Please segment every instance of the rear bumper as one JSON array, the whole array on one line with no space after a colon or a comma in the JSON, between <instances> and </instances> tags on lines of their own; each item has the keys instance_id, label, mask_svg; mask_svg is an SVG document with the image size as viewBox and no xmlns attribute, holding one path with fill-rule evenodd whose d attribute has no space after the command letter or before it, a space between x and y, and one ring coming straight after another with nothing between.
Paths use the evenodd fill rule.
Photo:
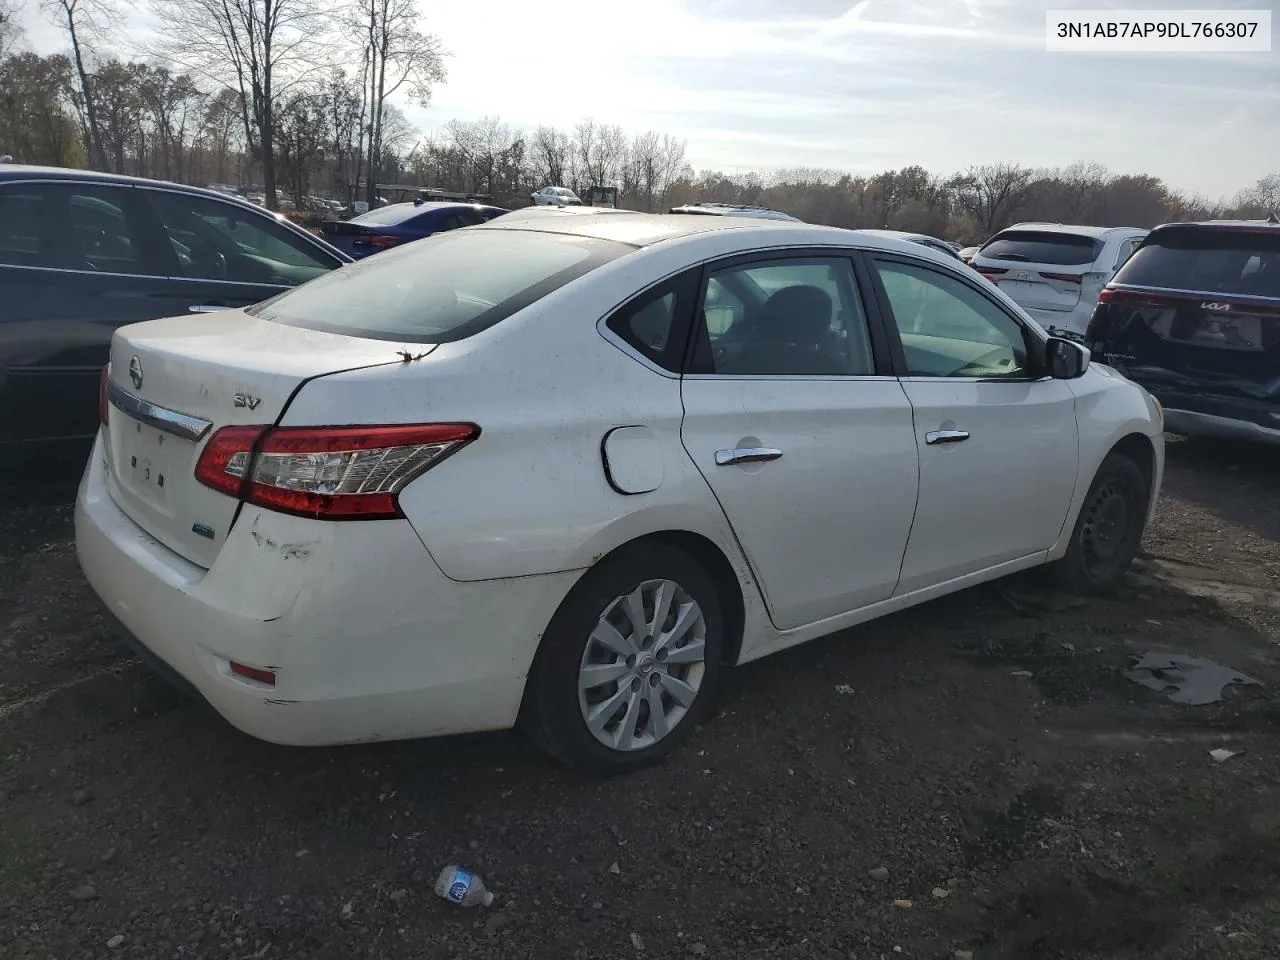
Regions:
<instances>
[{"instance_id":1,"label":"rear bumper","mask_svg":"<svg viewBox=\"0 0 1280 960\"><path fill-rule=\"evenodd\" d=\"M1148 384L1133 378L1159 400L1164 409L1166 429L1172 433L1189 436L1204 436L1246 440L1280 444L1280 402L1169 389L1163 384Z\"/></svg>"},{"instance_id":2,"label":"rear bumper","mask_svg":"<svg viewBox=\"0 0 1280 960\"><path fill-rule=\"evenodd\" d=\"M318 745L417 737L506 728L514 723L538 639L576 573L464 584L444 577L406 521L323 523L245 507L209 571L192 565L147 534L109 496L99 442L81 482L75 515L77 554L87 580L146 658L193 690L234 726L260 739L283 744ZM230 660L276 672L274 688L239 678L230 672Z\"/></svg>"},{"instance_id":3,"label":"rear bumper","mask_svg":"<svg viewBox=\"0 0 1280 960\"><path fill-rule=\"evenodd\" d=\"M1280 427L1270 428L1248 420L1216 415L1198 411L1165 407L1165 425L1169 432L1186 436L1202 436L1262 442L1280 445Z\"/></svg>"}]
</instances>

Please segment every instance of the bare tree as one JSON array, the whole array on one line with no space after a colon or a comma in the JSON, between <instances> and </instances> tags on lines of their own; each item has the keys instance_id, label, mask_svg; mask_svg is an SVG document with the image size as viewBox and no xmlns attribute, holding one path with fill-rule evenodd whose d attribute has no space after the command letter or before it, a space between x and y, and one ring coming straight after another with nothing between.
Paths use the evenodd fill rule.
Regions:
<instances>
[{"instance_id":1,"label":"bare tree","mask_svg":"<svg viewBox=\"0 0 1280 960\"><path fill-rule=\"evenodd\" d=\"M261 161L266 205L271 209L278 208L275 157L276 113L291 87L313 68L320 17L313 0L150 0L159 35L169 38L155 52L164 58L233 87L240 96L245 140ZM57 0L61 2L83 2L87 0Z\"/></svg>"},{"instance_id":2,"label":"bare tree","mask_svg":"<svg viewBox=\"0 0 1280 960\"><path fill-rule=\"evenodd\" d=\"M529 158L531 165L532 178L540 186L564 186L568 180L571 166L572 144L567 134L553 127L541 126L535 130L529 149Z\"/></svg>"},{"instance_id":3,"label":"bare tree","mask_svg":"<svg viewBox=\"0 0 1280 960\"><path fill-rule=\"evenodd\" d=\"M367 141L369 158L379 158L382 154L386 110L389 99L403 88L412 102L424 106L429 102L433 87L445 79L444 53L438 38L417 30L419 15L413 0L352 0L347 22L361 39L364 71L365 96L368 112ZM372 205L376 194L376 178L372 172L368 180L367 199Z\"/></svg>"},{"instance_id":4,"label":"bare tree","mask_svg":"<svg viewBox=\"0 0 1280 960\"><path fill-rule=\"evenodd\" d=\"M61 166L76 166L83 163L84 157L75 122L70 110L74 71L70 60L62 55L43 57L27 52L12 55L0 61L0 154L11 154L20 162Z\"/></svg>"},{"instance_id":5,"label":"bare tree","mask_svg":"<svg viewBox=\"0 0 1280 960\"><path fill-rule=\"evenodd\" d=\"M106 156L96 103L86 63L90 42L118 22L120 17L118 9L111 0L41 0L41 8L53 23L65 32L71 45L73 61L78 81L78 104L83 113L85 130L85 143L91 166L102 170L106 165Z\"/></svg>"},{"instance_id":6,"label":"bare tree","mask_svg":"<svg viewBox=\"0 0 1280 960\"><path fill-rule=\"evenodd\" d=\"M1035 171L1013 164L992 164L974 167L952 179L949 185L958 207L977 221L987 236L1008 225L1023 205L1035 180Z\"/></svg>"},{"instance_id":7,"label":"bare tree","mask_svg":"<svg viewBox=\"0 0 1280 960\"><path fill-rule=\"evenodd\" d=\"M578 188L595 185L606 186L614 185L622 178L627 162L629 145L624 131L619 126L598 124L591 118L579 123L575 129L575 158L577 178L586 182L577 184Z\"/></svg>"},{"instance_id":8,"label":"bare tree","mask_svg":"<svg viewBox=\"0 0 1280 960\"><path fill-rule=\"evenodd\" d=\"M1237 199L1238 205L1242 208L1251 210L1265 216L1276 213L1280 214L1280 173L1274 173L1260 179L1254 186L1242 192Z\"/></svg>"},{"instance_id":9,"label":"bare tree","mask_svg":"<svg viewBox=\"0 0 1280 960\"><path fill-rule=\"evenodd\" d=\"M630 149L629 178L633 182L635 191L643 197L645 212L653 212L655 198L661 201L674 181L687 170L684 141L651 131L634 137Z\"/></svg>"},{"instance_id":10,"label":"bare tree","mask_svg":"<svg viewBox=\"0 0 1280 960\"><path fill-rule=\"evenodd\" d=\"M6 58L20 40L22 33L21 28L15 19L19 8L18 0L0 0L0 60Z\"/></svg>"}]
</instances>

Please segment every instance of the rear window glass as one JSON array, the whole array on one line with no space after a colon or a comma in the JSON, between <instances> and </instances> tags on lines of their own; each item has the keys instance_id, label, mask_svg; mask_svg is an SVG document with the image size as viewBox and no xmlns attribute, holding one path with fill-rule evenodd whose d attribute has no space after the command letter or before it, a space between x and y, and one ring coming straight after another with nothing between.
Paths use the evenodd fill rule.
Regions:
<instances>
[{"instance_id":1,"label":"rear window glass","mask_svg":"<svg viewBox=\"0 0 1280 960\"><path fill-rule=\"evenodd\" d=\"M980 257L1031 263L1075 266L1091 264L1097 257L1102 247L1102 241L1088 236L1054 232L1020 231L1006 231L993 238L979 250Z\"/></svg>"},{"instance_id":2,"label":"rear window glass","mask_svg":"<svg viewBox=\"0 0 1280 960\"><path fill-rule=\"evenodd\" d=\"M411 203L399 203L371 210L353 218L349 222L357 224L370 225L391 225L400 223L414 216L428 211Z\"/></svg>"},{"instance_id":3,"label":"rear window glass","mask_svg":"<svg viewBox=\"0 0 1280 960\"><path fill-rule=\"evenodd\" d=\"M1141 246L1114 277L1116 283L1169 289L1270 297L1280 297L1280 231L1199 229L1192 228L1157 231Z\"/></svg>"},{"instance_id":4,"label":"rear window glass","mask_svg":"<svg viewBox=\"0 0 1280 960\"><path fill-rule=\"evenodd\" d=\"M457 341L485 329L589 271L633 249L625 244L590 238L529 231L487 229L438 234L408 246L387 251L335 271L248 310L254 315L284 324L366 338L431 343Z\"/></svg>"}]
</instances>

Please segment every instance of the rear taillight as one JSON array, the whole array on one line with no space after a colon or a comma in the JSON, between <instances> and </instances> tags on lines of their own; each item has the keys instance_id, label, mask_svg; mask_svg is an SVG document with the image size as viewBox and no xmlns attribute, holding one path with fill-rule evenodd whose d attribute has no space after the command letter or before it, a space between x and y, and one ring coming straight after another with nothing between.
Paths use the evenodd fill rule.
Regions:
<instances>
[{"instance_id":1,"label":"rear taillight","mask_svg":"<svg viewBox=\"0 0 1280 960\"><path fill-rule=\"evenodd\" d=\"M100 418L101 424L104 426L108 425L109 411L110 404L109 395L110 371L110 365L109 363L103 367L100 376L100 391L99 396Z\"/></svg>"},{"instance_id":2,"label":"rear taillight","mask_svg":"<svg viewBox=\"0 0 1280 960\"><path fill-rule=\"evenodd\" d=\"M368 245L374 249L379 250L384 250L397 245L402 242L400 238L392 236L382 235L374 235L368 239Z\"/></svg>"},{"instance_id":3,"label":"rear taillight","mask_svg":"<svg viewBox=\"0 0 1280 960\"><path fill-rule=\"evenodd\" d=\"M320 519L388 519L402 517L396 496L407 483L477 437L481 429L474 424L452 423L402 426L288 427L243 426L222 428L208 441L195 470L197 481L247 502L281 512Z\"/></svg>"}]
</instances>

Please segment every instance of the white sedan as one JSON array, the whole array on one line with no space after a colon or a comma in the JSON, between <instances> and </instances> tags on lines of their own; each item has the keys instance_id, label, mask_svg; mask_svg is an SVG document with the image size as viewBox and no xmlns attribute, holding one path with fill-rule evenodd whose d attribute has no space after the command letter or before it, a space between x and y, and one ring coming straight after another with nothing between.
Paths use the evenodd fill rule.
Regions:
<instances>
[{"instance_id":1,"label":"white sedan","mask_svg":"<svg viewBox=\"0 0 1280 960\"><path fill-rule=\"evenodd\" d=\"M1156 499L1164 464L1160 409L1148 394L1068 341L1049 337L1012 302L955 260L914 243L799 223L746 218L622 215L503 219L419 241L337 271L247 310L151 321L119 329L103 379L102 425L78 495L77 551L87 579L145 657L194 688L237 728L285 744L334 744L523 726L558 759L595 770L624 771L660 758L711 711L723 669L984 581L1045 563L1072 587L1103 591L1116 585L1133 557Z\"/></svg>"},{"instance_id":2,"label":"white sedan","mask_svg":"<svg viewBox=\"0 0 1280 960\"><path fill-rule=\"evenodd\" d=\"M562 207L570 205L582 205L581 199L570 189L563 187L547 186L531 194L531 203L536 206L555 206Z\"/></svg>"}]
</instances>

